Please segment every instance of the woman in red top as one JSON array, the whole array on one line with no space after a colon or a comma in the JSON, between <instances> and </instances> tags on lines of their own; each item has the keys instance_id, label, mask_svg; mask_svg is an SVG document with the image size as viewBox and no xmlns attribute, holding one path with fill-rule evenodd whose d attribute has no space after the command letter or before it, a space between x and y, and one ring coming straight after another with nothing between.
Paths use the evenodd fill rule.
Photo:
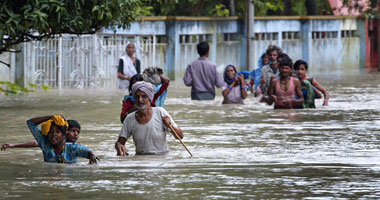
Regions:
<instances>
[{"instance_id":1,"label":"woman in red top","mask_svg":"<svg viewBox=\"0 0 380 200\"><path fill-rule=\"evenodd\" d=\"M136 110L134 106L135 102L133 97L128 95L125 95L123 102L122 109L120 116L121 123L123 123L124 120L128 114L135 111ZM155 107L156 105L155 106L156 99L162 95L168 87L169 85L170 80L162 75L163 74L160 74L161 82L162 86L161 87L157 93L156 92L153 99L151 102L151 107ZM143 81L143 79L142 75L138 74L136 74L130 79L129 92L131 95L131 92L133 84L139 81Z\"/></svg>"}]
</instances>

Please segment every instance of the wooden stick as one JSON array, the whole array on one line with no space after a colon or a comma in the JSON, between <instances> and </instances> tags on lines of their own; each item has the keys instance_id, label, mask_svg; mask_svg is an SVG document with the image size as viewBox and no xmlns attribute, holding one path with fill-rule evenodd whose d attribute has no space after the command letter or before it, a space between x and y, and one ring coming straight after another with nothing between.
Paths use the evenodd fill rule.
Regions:
<instances>
[{"instance_id":1,"label":"wooden stick","mask_svg":"<svg viewBox=\"0 0 380 200\"><path fill-rule=\"evenodd\" d=\"M181 143L190 155L192 157L193 157L192 153L190 151L186 146L178 135L175 130L172 126L171 124L169 127L171 130L173 134Z\"/></svg>"}]
</instances>

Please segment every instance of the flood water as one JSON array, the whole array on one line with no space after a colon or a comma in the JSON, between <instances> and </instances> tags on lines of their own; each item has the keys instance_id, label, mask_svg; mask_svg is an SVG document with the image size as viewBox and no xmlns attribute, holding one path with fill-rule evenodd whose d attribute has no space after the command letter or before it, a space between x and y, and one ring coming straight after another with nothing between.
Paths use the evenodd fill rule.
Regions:
<instances>
[{"instance_id":1,"label":"flood water","mask_svg":"<svg viewBox=\"0 0 380 200\"><path fill-rule=\"evenodd\" d=\"M126 144L132 156L117 158L114 146L121 128L120 116L122 92L115 90L52 90L47 92L41 91L24 96L12 97L0 96L0 143L20 143L34 140L26 125L26 120L33 117L61 113L68 119L74 119L80 122L82 127L80 142L93 150L101 159L100 163L92 166L87 164L87 159L79 159L79 164L69 165L44 163L42 154L39 148L20 149L10 149L0 152L0 198L57 199L242 199L328 199L344 198L355 199L359 198L380 199L380 74L371 74L353 78L347 77L338 81L318 79L331 93L329 107L321 107L322 100L317 100L317 109L309 110L275 110L271 107L260 103L250 95L243 105L221 105L222 99L219 89L217 98L213 101L203 102L191 101L189 97L190 89L179 84L170 86L169 96L165 107L185 134L184 142L193 154L191 159L181 144L168 134L170 153L164 156L134 156L134 144L131 139Z\"/></svg>"}]
</instances>

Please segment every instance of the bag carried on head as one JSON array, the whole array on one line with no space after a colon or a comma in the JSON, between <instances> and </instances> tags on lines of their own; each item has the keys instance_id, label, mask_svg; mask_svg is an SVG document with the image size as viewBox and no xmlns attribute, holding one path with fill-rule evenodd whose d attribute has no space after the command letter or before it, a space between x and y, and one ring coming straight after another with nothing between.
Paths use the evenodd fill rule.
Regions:
<instances>
[{"instance_id":1,"label":"bag carried on head","mask_svg":"<svg viewBox=\"0 0 380 200\"><path fill-rule=\"evenodd\" d=\"M152 83L154 85L160 85L161 83L160 73L161 74L163 74L163 70L161 68L155 67L148 67L148 68L144 70L142 76L144 81Z\"/></svg>"}]
</instances>

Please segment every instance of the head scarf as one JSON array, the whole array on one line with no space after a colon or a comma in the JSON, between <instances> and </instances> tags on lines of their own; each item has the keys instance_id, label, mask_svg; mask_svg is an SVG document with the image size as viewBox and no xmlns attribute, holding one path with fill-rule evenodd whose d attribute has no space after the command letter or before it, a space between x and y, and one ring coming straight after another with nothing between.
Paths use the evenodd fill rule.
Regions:
<instances>
[{"instance_id":1,"label":"head scarf","mask_svg":"<svg viewBox=\"0 0 380 200\"><path fill-rule=\"evenodd\" d=\"M143 92L147 95L151 102L153 100L154 94L154 90L155 90L154 86L150 83L142 81L138 81L140 82L136 82L132 87L132 96L135 96L135 93L139 90Z\"/></svg>"},{"instance_id":2,"label":"head scarf","mask_svg":"<svg viewBox=\"0 0 380 200\"><path fill-rule=\"evenodd\" d=\"M60 115L54 115L51 119L43 123L42 122L41 129L41 134L45 136L49 133L51 126L52 122L53 123L58 126L66 126L66 130L68 128L68 124L66 120Z\"/></svg>"},{"instance_id":3,"label":"head scarf","mask_svg":"<svg viewBox=\"0 0 380 200\"><path fill-rule=\"evenodd\" d=\"M248 71L244 70L240 72L237 73L236 67L235 66L230 64L229 66L228 64L224 70L224 80L228 85L232 84L232 83L235 79L238 76L242 74L244 75L244 79L248 79L250 75L250 73ZM232 67L234 70L236 74L235 75L232 79L228 79L227 73L227 69L230 67Z\"/></svg>"},{"instance_id":4,"label":"head scarf","mask_svg":"<svg viewBox=\"0 0 380 200\"><path fill-rule=\"evenodd\" d=\"M226 66L224 70L224 80L228 85L232 84L232 83L234 80L236 76L235 74L235 77L231 79L228 78L227 73L227 69L230 67L232 67L235 72L236 73L237 73L236 67L233 65L230 64Z\"/></svg>"}]
</instances>

